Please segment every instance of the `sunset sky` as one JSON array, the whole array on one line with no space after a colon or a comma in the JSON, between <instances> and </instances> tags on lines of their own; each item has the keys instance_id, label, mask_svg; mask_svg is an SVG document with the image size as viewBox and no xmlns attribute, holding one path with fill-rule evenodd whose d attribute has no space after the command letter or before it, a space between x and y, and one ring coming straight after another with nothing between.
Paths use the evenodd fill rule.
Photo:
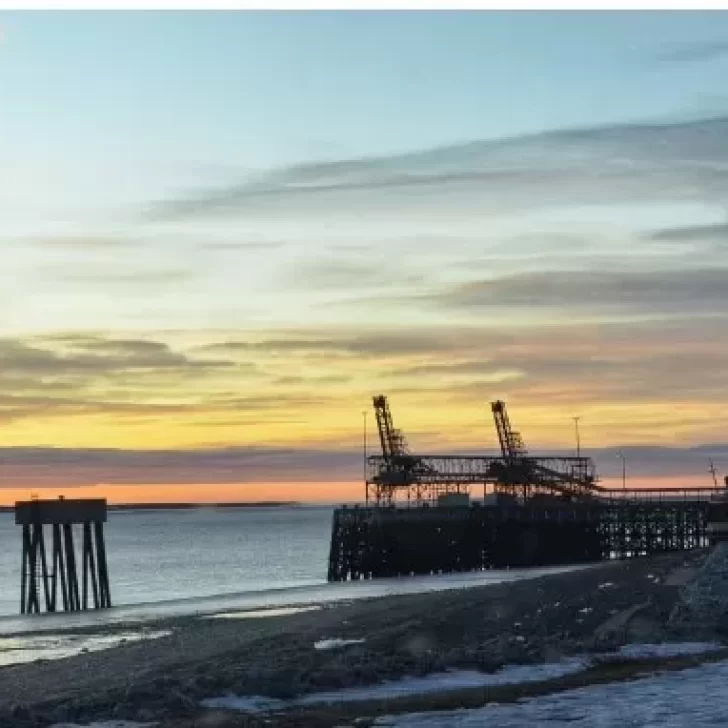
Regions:
<instances>
[{"instance_id":1,"label":"sunset sky","mask_svg":"<svg viewBox=\"0 0 728 728\"><path fill-rule=\"evenodd\" d=\"M709 457L722 476L728 471L728 13L153 12L0 13L0 504L34 492L106 494L114 500L352 500L361 496L363 414L375 393L385 393L415 452L492 452L497 444L487 402L504 398L531 452L574 452L574 417L579 416L583 444L607 483L621 473L620 450L627 458L631 483L710 484Z\"/></svg>"}]
</instances>

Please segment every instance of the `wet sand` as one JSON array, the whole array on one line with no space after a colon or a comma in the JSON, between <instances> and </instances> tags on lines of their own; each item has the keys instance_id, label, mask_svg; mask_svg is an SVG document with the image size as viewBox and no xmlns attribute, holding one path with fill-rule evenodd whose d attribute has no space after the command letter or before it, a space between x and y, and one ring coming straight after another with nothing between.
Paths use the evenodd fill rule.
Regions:
<instances>
[{"instance_id":1,"label":"wet sand","mask_svg":"<svg viewBox=\"0 0 728 728\"><path fill-rule=\"evenodd\" d=\"M613 648L631 641L651 642L690 637L684 624L680 633L667 622L688 577L706 556L702 551L595 565L581 570L517 582L431 593L366 599L262 618L175 617L147 623L145 629L171 632L166 636L58 660L0 668L0 725L46 725L55 721L87 722L94 719L159 720L169 725L184 724L200 714L201 699L231 693L283 698L458 668L491 672L507 664L524 664L556 660L566 656ZM88 629L93 634L111 634L133 628L123 623ZM352 642L330 649L315 649L316 642L340 639ZM328 725L311 715L311 725Z\"/></svg>"}]
</instances>

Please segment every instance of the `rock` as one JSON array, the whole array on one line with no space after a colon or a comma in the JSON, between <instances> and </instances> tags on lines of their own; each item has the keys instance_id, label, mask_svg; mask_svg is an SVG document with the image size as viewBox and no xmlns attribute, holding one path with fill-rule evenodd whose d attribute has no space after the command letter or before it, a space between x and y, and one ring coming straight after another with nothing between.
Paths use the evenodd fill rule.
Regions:
<instances>
[{"instance_id":1,"label":"rock","mask_svg":"<svg viewBox=\"0 0 728 728\"><path fill-rule=\"evenodd\" d=\"M155 721L159 716L159 712L146 707L140 709L136 711L135 720L136 720L142 723Z\"/></svg>"},{"instance_id":2,"label":"rock","mask_svg":"<svg viewBox=\"0 0 728 728\"><path fill-rule=\"evenodd\" d=\"M670 616L670 623L697 631L707 628L718 628L722 623L728 610L728 543L719 543L707 558L692 580L685 585L681 595L681 600L673 610Z\"/></svg>"},{"instance_id":3,"label":"rock","mask_svg":"<svg viewBox=\"0 0 728 728\"><path fill-rule=\"evenodd\" d=\"M210 711L195 719L195 728L225 728L234 725L233 718L230 713L219 711Z\"/></svg>"},{"instance_id":4,"label":"rock","mask_svg":"<svg viewBox=\"0 0 728 728\"><path fill-rule=\"evenodd\" d=\"M636 604L611 616L597 627L594 632L594 641L596 644L609 643L615 640L624 640L628 630L628 624L640 613L644 611L651 606L650 600Z\"/></svg>"},{"instance_id":5,"label":"rock","mask_svg":"<svg viewBox=\"0 0 728 728\"><path fill-rule=\"evenodd\" d=\"M73 719L74 716L70 714L69 708L67 705L63 704L54 707L46 716L48 720L51 724L58 723L63 723Z\"/></svg>"}]
</instances>

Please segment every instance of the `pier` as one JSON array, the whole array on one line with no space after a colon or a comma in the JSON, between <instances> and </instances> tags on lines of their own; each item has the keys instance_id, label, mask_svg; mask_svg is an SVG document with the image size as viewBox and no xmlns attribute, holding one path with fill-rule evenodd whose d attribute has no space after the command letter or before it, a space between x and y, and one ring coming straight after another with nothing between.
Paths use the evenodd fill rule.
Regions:
<instances>
[{"instance_id":1,"label":"pier","mask_svg":"<svg viewBox=\"0 0 728 728\"><path fill-rule=\"evenodd\" d=\"M649 555L660 552L700 548L708 545L707 511L716 490L711 487L684 491L683 497L675 498L675 493L666 493L665 497L640 500L630 498L631 492L601 503L539 506L473 504L466 507L339 508L334 513L328 573L328 581L338 581L496 569L572 564Z\"/></svg>"},{"instance_id":2,"label":"pier","mask_svg":"<svg viewBox=\"0 0 728 728\"><path fill-rule=\"evenodd\" d=\"M694 549L709 546L709 508L727 491L723 488L705 487L674 489L607 489L599 486L593 462L587 457L534 456L528 453L519 433L512 429L504 401L491 403L501 456L412 455L402 432L395 428L386 396L373 398L382 454L368 457L365 507L342 507L334 511L328 569L328 581L338 581L496 569L573 564L651 555L660 552Z\"/></svg>"},{"instance_id":3,"label":"pier","mask_svg":"<svg viewBox=\"0 0 728 728\"><path fill-rule=\"evenodd\" d=\"M54 500L34 500L15 503L15 522L22 527L21 615L46 612L87 610L91 603L95 609L111 607L111 600L104 534L104 524L107 518L106 499L60 499ZM46 535L50 535L50 553L48 553ZM78 557L76 543L80 545L80 560ZM79 537L78 542L74 538L74 530Z\"/></svg>"}]
</instances>

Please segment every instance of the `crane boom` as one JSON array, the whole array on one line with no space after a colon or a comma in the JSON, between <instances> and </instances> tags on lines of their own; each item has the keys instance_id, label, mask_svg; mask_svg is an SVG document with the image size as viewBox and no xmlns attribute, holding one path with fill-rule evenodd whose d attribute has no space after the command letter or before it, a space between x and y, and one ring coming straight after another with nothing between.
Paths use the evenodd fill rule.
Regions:
<instances>
[{"instance_id":1,"label":"crane boom","mask_svg":"<svg viewBox=\"0 0 728 728\"><path fill-rule=\"evenodd\" d=\"M401 431L394 427L392 416L388 401L385 395L373 396L373 403L377 424L382 454L386 461L391 461L395 458L408 454L405 439Z\"/></svg>"},{"instance_id":2,"label":"crane boom","mask_svg":"<svg viewBox=\"0 0 728 728\"><path fill-rule=\"evenodd\" d=\"M527 452L520 434L512 429L507 411L505 402L498 400L491 403L491 407L502 454L506 460L511 461L525 457Z\"/></svg>"}]
</instances>

